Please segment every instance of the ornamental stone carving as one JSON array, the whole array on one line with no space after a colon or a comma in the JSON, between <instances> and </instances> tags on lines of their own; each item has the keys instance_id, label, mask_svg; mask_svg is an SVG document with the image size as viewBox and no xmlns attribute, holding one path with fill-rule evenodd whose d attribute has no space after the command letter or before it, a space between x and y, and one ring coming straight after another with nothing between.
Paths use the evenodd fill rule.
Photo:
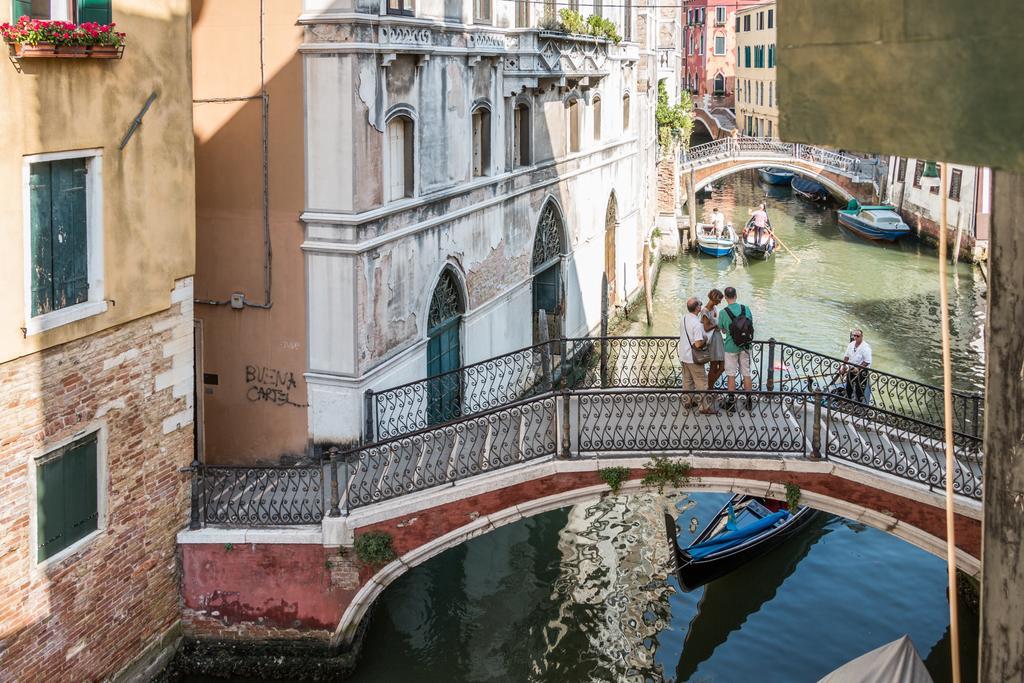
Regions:
<instances>
[{"instance_id":1,"label":"ornamental stone carving","mask_svg":"<svg viewBox=\"0 0 1024 683\"><path fill-rule=\"evenodd\" d=\"M480 49L499 50L503 51L507 48L505 38L502 34L484 33L470 33L468 40L468 45L470 49Z\"/></svg>"},{"instance_id":2,"label":"ornamental stone carving","mask_svg":"<svg viewBox=\"0 0 1024 683\"><path fill-rule=\"evenodd\" d=\"M380 45L390 45L430 46L432 42L431 37L431 30L424 28L417 28L401 26L383 26L379 28L378 41Z\"/></svg>"}]
</instances>

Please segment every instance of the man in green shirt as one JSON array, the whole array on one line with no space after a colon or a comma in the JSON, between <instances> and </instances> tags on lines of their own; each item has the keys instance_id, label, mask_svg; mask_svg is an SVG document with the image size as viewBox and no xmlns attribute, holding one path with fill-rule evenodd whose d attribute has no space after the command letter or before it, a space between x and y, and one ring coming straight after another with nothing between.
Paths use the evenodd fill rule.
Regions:
<instances>
[{"instance_id":1,"label":"man in green shirt","mask_svg":"<svg viewBox=\"0 0 1024 683\"><path fill-rule=\"evenodd\" d=\"M735 404L736 375L738 371L742 376L744 391L750 392L752 388L752 382L750 370L750 359L749 342L744 345L733 339L730 328L733 321L744 316L749 320L752 341L752 314L748 306L737 303L737 293L734 287L727 287L724 291L726 304L719 316L719 325L723 334L725 357L725 371L729 396L724 407L731 410ZM748 396L748 409L751 401Z\"/></svg>"}]
</instances>

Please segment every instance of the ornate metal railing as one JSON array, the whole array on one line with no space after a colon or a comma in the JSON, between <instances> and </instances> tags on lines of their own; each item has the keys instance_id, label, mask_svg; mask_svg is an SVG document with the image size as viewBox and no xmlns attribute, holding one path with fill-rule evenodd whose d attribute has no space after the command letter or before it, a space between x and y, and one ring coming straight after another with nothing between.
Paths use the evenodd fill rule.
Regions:
<instances>
[{"instance_id":1,"label":"ornate metal railing","mask_svg":"<svg viewBox=\"0 0 1024 683\"><path fill-rule=\"evenodd\" d=\"M556 399L552 396L531 399L362 448L337 457L334 463L338 481L335 487L332 476L330 488L334 494L331 511L336 515L339 509L353 509L513 465L552 455L556 452Z\"/></svg>"},{"instance_id":2,"label":"ornate metal railing","mask_svg":"<svg viewBox=\"0 0 1024 683\"><path fill-rule=\"evenodd\" d=\"M827 458L849 461L933 487L943 486L945 481L944 433L942 428L874 407L870 407L840 398L833 398L827 402L825 412L826 429L823 453ZM978 500L982 497L982 440L968 435L954 434L954 464L953 485L956 493Z\"/></svg>"},{"instance_id":3,"label":"ornate metal railing","mask_svg":"<svg viewBox=\"0 0 1024 683\"><path fill-rule=\"evenodd\" d=\"M380 433L391 435L344 453L332 450L323 464L294 467L209 467L193 464L192 528L206 524L259 525L304 524L320 522L328 506L332 515L544 457L611 457L641 452L757 453L831 458L852 462L934 487L944 481L942 391L936 387L874 370L869 373L870 403L856 402L835 391L843 363L838 359L772 340L755 342L751 349L753 392L739 395L735 409L706 415L698 409L722 404L728 394L721 389L703 392L683 392L675 337L596 337L555 340L523 349L463 369L367 396ZM981 494L981 396L954 393L956 491L977 500ZM433 382L457 383L463 391L455 409L431 402Z\"/></svg>"},{"instance_id":4,"label":"ornate metal railing","mask_svg":"<svg viewBox=\"0 0 1024 683\"><path fill-rule=\"evenodd\" d=\"M222 524L249 526L308 524L320 522L324 514L324 468L318 465L301 467L197 467L195 475L198 480L198 501L194 501L193 516L201 514L201 520L193 519L193 523Z\"/></svg>"},{"instance_id":5,"label":"ornate metal railing","mask_svg":"<svg viewBox=\"0 0 1024 683\"><path fill-rule=\"evenodd\" d=\"M600 454L663 451L798 453L810 455L808 436L813 430L812 424L795 423L795 406L813 400L813 395L799 392L760 394L751 399L751 405L735 411L711 410L725 398L721 391L631 390L581 393L575 402L577 435L572 457L592 457ZM685 419L680 419L681 410L687 413Z\"/></svg>"},{"instance_id":6,"label":"ornate metal railing","mask_svg":"<svg viewBox=\"0 0 1024 683\"><path fill-rule=\"evenodd\" d=\"M740 157L771 157L796 159L820 165L834 171L848 175L856 175L860 168L860 160L855 157L818 147L796 143L783 142L775 139L743 136L723 138L680 151L680 161L684 166L691 167L725 158Z\"/></svg>"},{"instance_id":7,"label":"ornate metal railing","mask_svg":"<svg viewBox=\"0 0 1024 683\"><path fill-rule=\"evenodd\" d=\"M371 442L406 434L455 419L479 413L513 402L559 389L626 388L680 388L682 384L676 337L633 337L611 336L561 339L531 346L450 372L367 395L368 428L364 440ZM844 386L840 372L844 365L841 360L779 341L755 341L751 348L751 372L754 389L765 391L833 391ZM872 401L880 407L927 423L942 425L942 389L873 369L868 375ZM954 392L954 428L963 434L979 436L982 415L982 396ZM719 379L717 388L725 388L725 377ZM458 385L458 392L444 390Z\"/></svg>"}]
</instances>

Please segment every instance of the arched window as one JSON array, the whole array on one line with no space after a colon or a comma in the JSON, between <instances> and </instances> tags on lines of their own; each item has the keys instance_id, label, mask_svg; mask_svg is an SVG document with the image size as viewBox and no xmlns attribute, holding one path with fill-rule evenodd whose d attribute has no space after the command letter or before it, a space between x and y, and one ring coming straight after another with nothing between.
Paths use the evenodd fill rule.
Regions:
<instances>
[{"instance_id":1,"label":"arched window","mask_svg":"<svg viewBox=\"0 0 1024 683\"><path fill-rule=\"evenodd\" d=\"M722 73L718 73L714 78L714 95L721 95L725 93L725 78Z\"/></svg>"},{"instance_id":2,"label":"arched window","mask_svg":"<svg viewBox=\"0 0 1024 683\"><path fill-rule=\"evenodd\" d=\"M628 93L623 95L622 104L622 111L623 131L627 131L629 129L630 119L630 97Z\"/></svg>"},{"instance_id":3,"label":"arched window","mask_svg":"<svg viewBox=\"0 0 1024 683\"><path fill-rule=\"evenodd\" d=\"M531 164L530 109L525 103L519 103L514 107L513 116L513 166L527 166Z\"/></svg>"},{"instance_id":4,"label":"arched window","mask_svg":"<svg viewBox=\"0 0 1024 683\"><path fill-rule=\"evenodd\" d=\"M579 98L574 98L569 103L568 109L569 123L569 148L570 152L578 152L581 148L581 137L580 133L581 123L581 107Z\"/></svg>"},{"instance_id":5,"label":"arched window","mask_svg":"<svg viewBox=\"0 0 1024 683\"><path fill-rule=\"evenodd\" d=\"M445 268L433 292L428 314L428 337L427 360L428 394L427 417L430 425L458 417L461 413L461 373L457 372L461 365L461 347L460 330L465 301L458 280L450 268Z\"/></svg>"},{"instance_id":6,"label":"arched window","mask_svg":"<svg viewBox=\"0 0 1024 683\"><path fill-rule=\"evenodd\" d=\"M561 270L561 256L566 253L567 247L563 222L559 211L554 201L549 201L541 211L534 240L531 267L533 275L532 288L533 292L532 321L535 344L541 341L539 311L544 311L548 327L546 339L561 337L562 321L564 315Z\"/></svg>"},{"instance_id":7,"label":"arched window","mask_svg":"<svg viewBox=\"0 0 1024 683\"><path fill-rule=\"evenodd\" d=\"M602 115L601 106L602 102L600 97L595 96L592 103L593 111L593 117L594 139L597 140L601 140L601 119Z\"/></svg>"},{"instance_id":8,"label":"arched window","mask_svg":"<svg viewBox=\"0 0 1024 683\"><path fill-rule=\"evenodd\" d=\"M489 174L491 162L491 121L490 110L483 105L474 110L472 117L472 148L473 152L472 163L472 175L476 177Z\"/></svg>"},{"instance_id":9,"label":"arched window","mask_svg":"<svg viewBox=\"0 0 1024 683\"><path fill-rule=\"evenodd\" d=\"M385 201L394 201L414 195L414 121L409 117L402 114L391 119L387 124L386 133L387 151L385 157Z\"/></svg>"}]
</instances>

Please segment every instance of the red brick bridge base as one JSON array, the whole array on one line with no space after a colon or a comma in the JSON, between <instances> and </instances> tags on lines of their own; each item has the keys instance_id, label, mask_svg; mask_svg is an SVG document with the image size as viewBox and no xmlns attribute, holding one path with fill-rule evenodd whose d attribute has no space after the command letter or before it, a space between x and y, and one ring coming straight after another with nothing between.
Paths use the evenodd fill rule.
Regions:
<instances>
[{"instance_id":1,"label":"red brick bridge base","mask_svg":"<svg viewBox=\"0 0 1024 683\"><path fill-rule=\"evenodd\" d=\"M355 535L377 530L389 533L400 559L379 570L360 566L352 551L329 543L330 532L314 527L269 529L206 529L179 534L185 631L192 638L257 640L310 639L326 644L346 644L381 591L401 574L442 551L506 523L568 505L595 500L609 492L591 460L589 471L559 471L530 478L525 468L519 482L459 498L459 486L433 490L453 500L430 505L431 491L411 504L404 500L379 505L392 508L373 513L372 507L357 511L339 524L353 526ZM887 531L942 557L945 552L945 516L940 493L907 483L896 493L877 487L880 475L826 462L786 462L781 470L777 460L774 469L746 469L694 466L684 491L743 491L784 500L786 482L800 486L803 501L818 509L850 518ZM969 573L978 575L981 540L980 505L959 500L954 521L960 566ZM637 492L644 470L637 466L622 491Z\"/></svg>"}]
</instances>

